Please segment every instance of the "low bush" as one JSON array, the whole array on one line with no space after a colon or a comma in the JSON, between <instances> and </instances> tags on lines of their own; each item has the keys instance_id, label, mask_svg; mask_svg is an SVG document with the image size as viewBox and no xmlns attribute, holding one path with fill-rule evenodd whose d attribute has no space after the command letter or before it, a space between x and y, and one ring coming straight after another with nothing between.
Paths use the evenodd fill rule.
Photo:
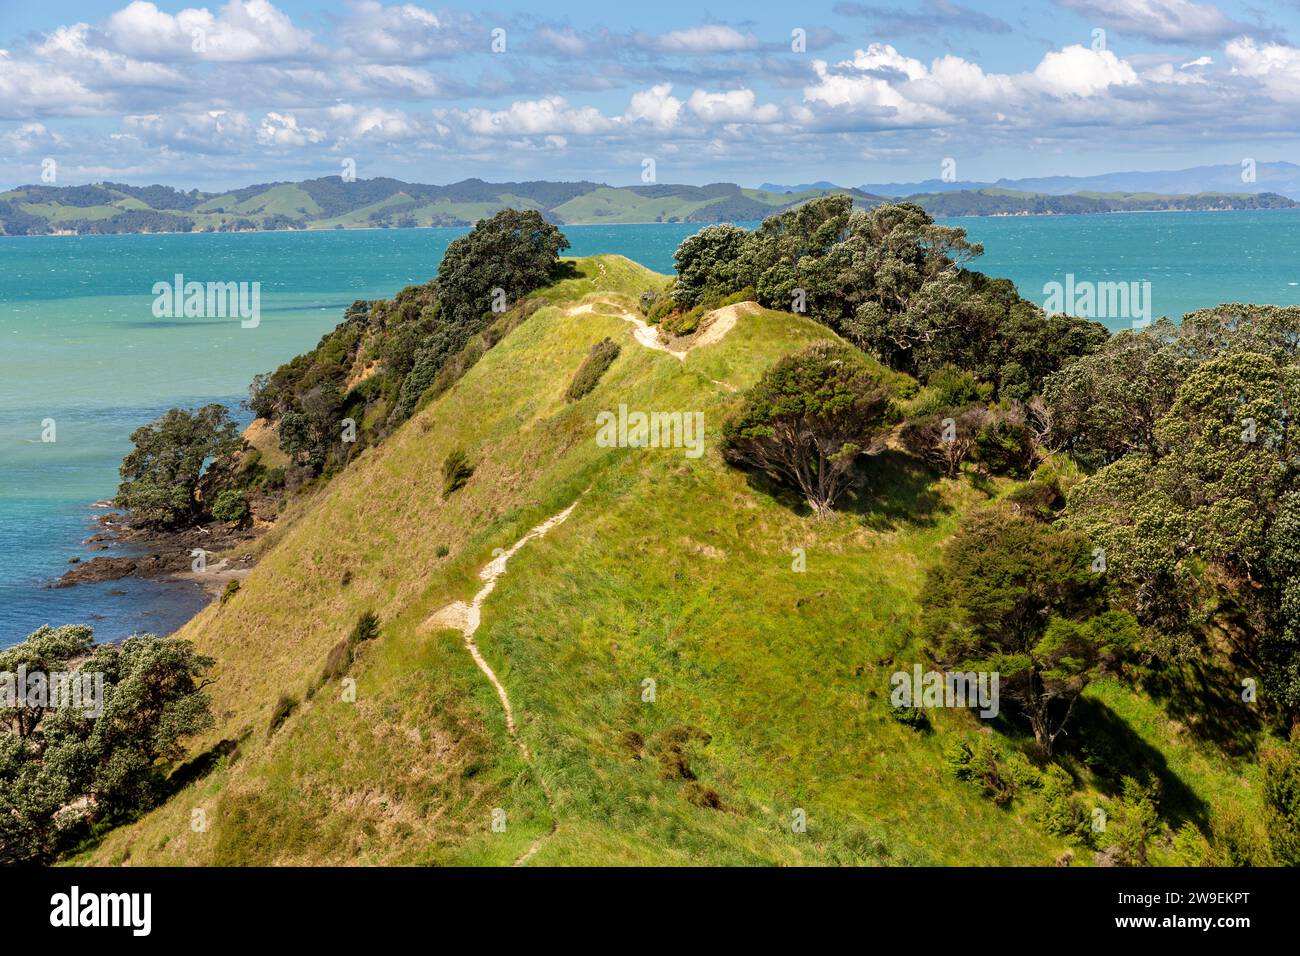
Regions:
<instances>
[{"instance_id":1,"label":"low bush","mask_svg":"<svg viewBox=\"0 0 1300 956\"><path fill-rule=\"evenodd\" d=\"M442 468L443 484L442 497L446 498L464 486L472 475L474 471L465 452L461 450L454 450L447 455Z\"/></svg>"},{"instance_id":2,"label":"low bush","mask_svg":"<svg viewBox=\"0 0 1300 956\"><path fill-rule=\"evenodd\" d=\"M620 346L607 337L593 345L589 353L577 370L566 392L566 401L570 402L578 400L591 392L621 352Z\"/></svg>"}]
</instances>

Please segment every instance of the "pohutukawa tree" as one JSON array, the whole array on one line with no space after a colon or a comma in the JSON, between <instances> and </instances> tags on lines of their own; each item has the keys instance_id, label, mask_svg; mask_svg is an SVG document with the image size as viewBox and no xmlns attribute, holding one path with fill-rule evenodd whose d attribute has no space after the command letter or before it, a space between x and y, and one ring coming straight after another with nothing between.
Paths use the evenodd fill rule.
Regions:
<instances>
[{"instance_id":1,"label":"pohutukawa tree","mask_svg":"<svg viewBox=\"0 0 1300 956\"><path fill-rule=\"evenodd\" d=\"M924 632L937 659L965 670L981 670L999 673L1001 693L1021 708L1041 749L1050 754L1079 696L1090 682L1110 671L1138 638L1138 624L1128 612L1107 609L1100 577L1091 570L1091 544L1081 533L1058 530L1004 508L994 507L971 513L948 544L925 589Z\"/></svg>"},{"instance_id":2,"label":"pohutukawa tree","mask_svg":"<svg viewBox=\"0 0 1300 956\"><path fill-rule=\"evenodd\" d=\"M821 342L775 363L746 395L743 410L723 425L723 455L732 464L757 468L798 489L819 518L829 513L852 482L854 465L859 457L882 448L891 391L889 373L853 348Z\"/></svg>"},{"instance_id":3,"label":"pohutukawa tree","mask_svg":"<svg viewBox=\"0 0 1300 956\"><path fill-rule=\"evenodd\" d=\"M114 501L117 505L128 510L138 524L155 527L184 527L200 519L202 509L196 494L208 463L225 458L241 447L243 441L225 406L211 404L192 412L173 408L153 422L137 429L129 436L135 448L124 458L120 468L121 481Z\"/></svg>"}]
</instances>

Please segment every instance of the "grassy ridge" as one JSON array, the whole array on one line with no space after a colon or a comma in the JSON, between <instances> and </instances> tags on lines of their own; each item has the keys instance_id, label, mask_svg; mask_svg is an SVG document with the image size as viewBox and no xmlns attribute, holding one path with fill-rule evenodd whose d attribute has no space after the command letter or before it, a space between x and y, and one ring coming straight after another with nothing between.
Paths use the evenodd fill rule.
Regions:
<instances>
[{"instance_id":1,"label":"grassy ridge","mask_svg":"<svg viewBox=\"0 0 1300 956\"><path fill-rule=\"evenodd\" d=\"M964 510L1003 487L937 479L904 454L889 451L871 462L868 489L831 520L813 522L796 503L723 464L713 443L724 416L773 360L833 333L802 317L767 311L745 316L721 342L692 351L684 362L633 343L630 325L606 307L568 314L585 297L635 310L636 296L667 281L620 257L578 259L579 275L540 293L549 303L482 358L457 384L282 520L265 540L267 554L236 596L201 613L182 632L219 661L212 693L219 723L199 749L239 739L239 750L142 820L113 832L80 859L97 863L510 863L539 839L538 864L882 863L1048 865L1067 848L1013 807L1003 810L942 772L942 751L957 737L982 732L967 712L933 712L934 732L919 734L889 716L888 674L921 659L910 635L925 571ZM1154 704L1113 683L1089 692L1134 725L1197 805L1238 798L1247 784L1231 762L1180 737ZM471 660L458 632L429 630L422 622L452 600L469 600L491 555L577 499L569 521L520 550L484 606L476 641L510 695L531 767L510 741L496 693ZM632 409L704 413L707 452L693 461L677 449L603 449L594 444L594 415L624 402ZM352 666L357 703L345 703L333 682L305 699L331 648L373 607L383 628ZM567 404L564 389L594 343L608 335L624 347L593 393ZM439 466L454 448L466 449L476 471L466 487L443 501ZM283 693L300 703L274 735L266 729ZM506 832L490 831L492 809L507 811ZM807 815L807 833L791 831L795 810ZM195 808L207 814L206 832L190 827ZM806 571L792 570L795 548L806 553ZM655 682L655 701L642 700L647 677Z\"/></svg>"}]
</instances>

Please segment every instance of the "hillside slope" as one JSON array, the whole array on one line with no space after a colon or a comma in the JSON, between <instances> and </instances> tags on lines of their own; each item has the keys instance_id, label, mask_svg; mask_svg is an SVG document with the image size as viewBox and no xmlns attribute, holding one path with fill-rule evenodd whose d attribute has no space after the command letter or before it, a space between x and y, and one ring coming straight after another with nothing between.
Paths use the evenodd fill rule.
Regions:
<instances>
[{"instance_id":1,"label":"hillside slope","mask_svg":"<svg viewBox=\"0 0 1300 956\"><path fill-rule=\"evenodd\" d=\"M987 494L968 482L937 480L913 460L892 450L872 460L869 489L831 520L813 521L801 507L722 463L715 442L723 418L764 369L779 357L832 334L800 316L745 308L725 336L678 356L639 345L627 320L640 293L668 281L618 256L578 260L578 275L542 292L549 303L492 349L453 387L283 519L267 539L267 554L232 599L203 610L181 633L218 661L211 693L218 720L169 802L82 853L78 862L148 864L1050 864L1067 849L1015 808L1003 809L942 772L944 747L980 728L968 712L935 712L933 733L920 734L890 717L887 676L917 659L909 634L925 570L962 512ZM1249 786L1223 758L1197 750L1146 701L1109 684L1097 693L1141 725L1144 741L1186 792L1187 818ZM706 451L597 447L595 417L625 403L631 410L702 412ZM497 688L477 664L455 619L439 612L480 592L484 567L519 543L482 606L474 642L511 706L518 738L512 737ZM368 609L380 615L380 637L362 644L348 674L357 681L355 703L334 680L311 692L329 653ZM623 349L592 394L567 404L564 391L593 344L608 336ZM441 464L455 448L466 451L475 471L464 488L443 499ZM523 542L530 531L571 508L564 520ZM806 571L792 569L795 548L806 554ZM807 815L806 833L791 828L799 811Z\"/></svg>"},{"instance_id":2,"label":"hillside slope","mask_svg":"<svg viewBox=\"0 0 1300 956\"><path fill-rule=\"evenodd\" d=\"M884 197L857 189L813 186L792 191L751 190L728 182L701 186L662 184L613 187L590 182L488 183L473 179L443 186L409 183L387 178L348 181L335 176L294 183L259 184L223 193L184 192L163 186L136 187L115 183L80 186L22 186L0 193L0 235L192 232L300 229L453 227L470 225L505 208L538 210L553 222L564 224L601 224L671 222L704 223L757 221L823 195L848 194L859 208L870 208L888 201ZM993 188L912 193L899 199L917 203L935 216L1075 214L1149 210L1224 210L1294 208L1298 203L1275 193L1084 193L1057 195Z\"/></svg>"}]
</instances>

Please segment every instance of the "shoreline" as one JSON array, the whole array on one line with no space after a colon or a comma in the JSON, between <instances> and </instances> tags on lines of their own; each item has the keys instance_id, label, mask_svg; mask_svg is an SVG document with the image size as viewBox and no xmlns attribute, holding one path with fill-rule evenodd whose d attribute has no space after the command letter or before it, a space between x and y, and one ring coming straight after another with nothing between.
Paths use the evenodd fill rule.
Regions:
<instances>
[{"instance_id":1,"label":"shoreline","mask_svg":"<svg viewBox=\"0 0 1300 956\"><path fill-rule=\"evenodd\" d=\"M230 554L233 549L260 536L258 530L216 523L173 531L159 531L133 527L126 515L118 511L108 511L91 519L103 529L83 540L82 544L95 552L116 549L127 553L97 555L83 560L78 554L69 559L69 568L59 578L41 586L48 590L63 590L85 584L104 583L128 579L196 584L211 598L220 598L229 582L242 580L256 563L249 554ZM199 551L203 552L203 569L196 569ZM112 507L109 502L94 502L93 508Z\"/></svg>"},{"instance_id":2,"label":"shoreline","mask_svg":"<svg viewBox=\"0 0 1300 956\"><path fill-rule=\"evenodd\" d=\"M179 236L317 233L365 231L391 232L402 231L416 232L437 229L471 229L472 224L461 226L416 226L412 227L338 226L272 229L157 231L90 232L84 233L63 231L34 234L0 234L0 239L41 238L75 238L137 236ZM1176 213L1300 212L1299 205L1290 207L1261 207L1218 209L1174 209L1170 208L1097 210L1090 212L1002 212L945 215L930 213L936 220L965 219L1076 217L1091 216ZM556 225L560 228L576 228L610 226L696 226L701 229L714 225L762 221L758 220L722 220L561 222Z\"/></svg>"}]
</instances>

